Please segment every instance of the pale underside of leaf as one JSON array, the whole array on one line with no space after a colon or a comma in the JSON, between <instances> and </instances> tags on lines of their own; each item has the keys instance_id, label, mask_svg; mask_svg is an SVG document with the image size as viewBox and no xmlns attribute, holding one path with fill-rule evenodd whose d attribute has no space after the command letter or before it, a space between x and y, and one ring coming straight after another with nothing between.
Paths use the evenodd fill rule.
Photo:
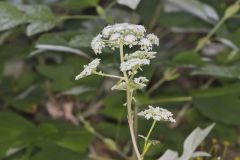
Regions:
<instances>
[{"instance_id":1,"label":"pale underside of leaf","mask_svg":"<svg viewBox=\"0 0 240 160\"><path fill-rule=\"evenodd\" d=\"M89 55L88 55L82 51L77 49L65 46L53 45L43 44L40 44L36 45L37 50L36 50L32 52L31 52L29 56L33 56L37 54L42 53L46 51L52 51L63 52L67 52L75 54L88 59L91 59Z\"/></svg>"},{"instance_id":2,"label":"pale underside of leaf","mask_svg":"<svg viewBox=\"0 0 240 160\"><path fill-rule=\"evenodd\" d=\"M134 10L135 10L140 2L140 0L117 0L117 1L119 4L127 6Z\"/></svg>"},{"instance_id":3,"label":"pale underside of leaf","mask_svg":"<svg viewBox=\"0 0 240 160\"><path fill-rule=\"evenodd\" d=\"M164 7L166 12L178 12L182 11L190 13L195 16L207 22L212 23L213 23L219 20L219 17L217 13L212 7L197 0L165 0L164 3Z\"/></svg>"}]
</instances>

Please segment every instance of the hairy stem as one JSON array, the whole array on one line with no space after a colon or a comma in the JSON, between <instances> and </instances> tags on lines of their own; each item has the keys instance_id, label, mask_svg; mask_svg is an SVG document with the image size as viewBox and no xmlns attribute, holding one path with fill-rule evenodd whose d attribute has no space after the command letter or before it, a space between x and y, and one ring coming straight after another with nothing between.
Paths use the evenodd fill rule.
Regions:
<instances>
[{"instance_id":1,"label":"hairy stem","mask_svg":"<svg viewBox=\"0 0 240 160\"><path fill-rule=\"evenodd\" d=\"M134 150L136 155L138 159L140 159L140 155L136 140L136 138L134 130L134 119L132 111L132 104L133 92L130 87L129 84L129 80L126 72L123 72L124 78L127 84L126 98L127 100L127 107L128 117L127 115L129 127L131 137ZM123 44L120 44L120 57L121 63L124 62L124 57Z\"/></svg>"}]
</instances>

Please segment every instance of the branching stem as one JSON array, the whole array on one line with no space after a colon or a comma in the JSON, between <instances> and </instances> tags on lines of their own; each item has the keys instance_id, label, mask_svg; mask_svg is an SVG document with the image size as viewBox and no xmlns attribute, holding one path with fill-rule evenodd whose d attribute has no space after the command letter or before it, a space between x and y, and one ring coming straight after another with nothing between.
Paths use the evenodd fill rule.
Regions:
<instances>
[{"instance_id":1,"label":"branching stem","mask_svg":"<svg viewBox=\"0 0 240 160\"><path fill-rule=\"evenodd\" d=\"M124 78L127 84L126 98L127 100L127 107L128 117L127 115L129 127L131 137L134 150L136 155L138 159L139 160L140 158L140 153L137 145L136 138L134 130L134 122L133 118L134 119L133 115L134 115L132 112L132 103L133 95L133 91L128 84L129 82L129 80L126 72L123 72ZM120 44L120 57L121 63L124 62L124 57L123 44Z\"/></svg>"}]
</instances>

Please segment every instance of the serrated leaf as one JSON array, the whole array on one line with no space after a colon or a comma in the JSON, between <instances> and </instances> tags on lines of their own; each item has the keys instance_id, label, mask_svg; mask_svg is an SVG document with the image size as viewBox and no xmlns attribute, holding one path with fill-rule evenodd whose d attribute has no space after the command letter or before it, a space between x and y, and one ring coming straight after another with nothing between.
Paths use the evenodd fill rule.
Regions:
<instances>
[{"instance_id":1,"label":"serrated leaf","mask_svg":"<svg viewBox=\"0 0 240 160\"><path fill-rule=\"evenodd\" d=\"M22 12L19 10L13 5L9 3L5 2L0 2L0 31L1 31L5 30L10 29L19 25L26 22L25 21L23 18L23 12Z\"/></svg>"}]
</instances>

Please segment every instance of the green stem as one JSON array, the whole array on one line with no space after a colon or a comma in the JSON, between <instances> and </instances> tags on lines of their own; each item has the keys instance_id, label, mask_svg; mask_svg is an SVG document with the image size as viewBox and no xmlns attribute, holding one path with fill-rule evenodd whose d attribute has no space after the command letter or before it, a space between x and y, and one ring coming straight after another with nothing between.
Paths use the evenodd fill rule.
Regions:
<instances>
[{"instance_id":1,"label":"green stem","mask_svg":"<svg viewBox=\"0 0 240 160\"><path fill-rule=\"evenodd\" d=\"M154 127L155 127L157 121L155 120L154 120L150 129L145 140L144 147L145 148L146 147L150 136L152 132Z\"/></svg>"},{"instance_id":2,"label":"green stem","mask_svg":"<svg viewBox=\"0 0 240 160\"><path fill-rule=\"evenodd\" d=\"M110 2L109 4L105 9L106 11L112 8L117 2L116 0L112 0L111 4Z\"/></svg>"},{"instance_id":3,"label":"green stem","mask_svg":"<svg viewBox=\"0 0 240 160\"><path fill-rule=\"evenodd\" d=\"M165 82L165 78L161 78L158 82L153 85L147 92L148 96L150 94L160 86Z\"/></svg>"},{"instance_id":4,"label":"green stem","mask_svg":"<svg viewBox=\"0 0 240 160\"><path fill-rule=\"evenodd\" d=\"M190 96L186 97L178 97L164 98L154 100L150 100L151 105L152 104L159 103L165 103L180 102L187 102L192 101L192 97ZM146 105L144 104L146 103L142 104L142 105Z\"/></svg>"},{"instance_id":5,"label":"green stem","mask_svg":"<svg viewBox=\"0 0 240 160\"><path fill-rule=\"evenodd\" d=\"M92 134L95 136L104 143L106 142L103 140L107 139L101 134L95 130L91 124L87 121L85 119L82 115L79 114L78 117L79 120L81 121L85 128L87 130ZM117 150L115 150L121 157L127 160L128 158L124 153L120 151L121 150L117 148ZM116 143L115 145L117 146ZM109 149L111 149L110 147Z\"/></svg>"},{"instance_id":6,"label":"green stem","mask_svg":"<svg viewBox=\"0 0 240 160\"><path fill-rule=\"evenodd\" d=\"M120 60L122 64L124 61L124 56L123 45L121 42L120 47ZM127 83L129 81L128 78L127 74L124 70L123 74L126 81Z\"/></svg>"},{"instance_id":7,"label":"green stem","mask_svg":"<svg viewBox=\"0 0 240 160\"><path fill-rule=\"evenodd\" d=\"M207 36L204 37L204 40L202 44L196 46L198 47L195 48L195 52L197 52L203 48L209 40L221 26L227 19L226 17L223 17L214 27L207 35Z\"/></svg>"},{"instance_id":8,"label":"green stem","mask_svg":"<svg viewBox=\"0 0 240 160\"><path fill-rule=\"evenodd\" d=\"M237 11L238 13L239 9L238 7L238 11L237 9L235 13L234 11L229 15L226 14L226 13L228 10L229 9L234 9L232 8L227 8L225 11L225 14L221 19L214 27L207 35L207 36L203 38L201 43L198 43L197 47L195 49L196 53L197 52L205 46L205 45L213 35L220 27L227 19L234 17ZM231 6L229 7L235 7L235 5L240 5L240 0L238 0Z\"/></svg>"},{"instance_id":9,"label":"green stem","mask_svg":"<svg viewBox=\"0 0 240 160\"><path fill-rule=\"evenodd\" d=\"M125 77L113 75L100 72L94 72L94 74L106 77L119 79L123 79Z\"/></svg>"},{"instance_id":10,"label":"green stem","mask_svg":"<svg viewBox=\"0 0 240 160\"><path fill-rule=\"evenodd\" d=\"M63 21L71 19L82 19L80 20L85 19L94 19L101 18L101 17L93 15L65 15L61 17L60 20L61 21Z\"/></svg>"},{"instance_id":11,"label":"green stem","mask_svg":"<svg viewBox=\"0 0 240 160\"><path fill-rule=\"evenodd\" d=\"M143 151L141 155L141 160L144 160L144 157L148 150L151 145L149 142L148 144L150 136L155 126L157 121L155 120L154 120L148 133L145 139Z\"/></svg>"},{"instance_id":12,"label":"green stem","mask_svg":"<svg viewBox=\"0 0 240 160\"><path fill-rule=\"evenodd\" d=\"M130 87L129 84L129 80L126 72L123 72L124 78L127 84L126 98L127 100L127 109L128 117L127 115L128 120L129 128L132 142L135 153L138 159L140 159L140 155L136 140L136 138L134 130L134 120L132 110L132 104L133 92ZM120 60L122 64L124 61L124 56L123 45L121 42L120 47Z\"/></svg>"}]
</instances>

